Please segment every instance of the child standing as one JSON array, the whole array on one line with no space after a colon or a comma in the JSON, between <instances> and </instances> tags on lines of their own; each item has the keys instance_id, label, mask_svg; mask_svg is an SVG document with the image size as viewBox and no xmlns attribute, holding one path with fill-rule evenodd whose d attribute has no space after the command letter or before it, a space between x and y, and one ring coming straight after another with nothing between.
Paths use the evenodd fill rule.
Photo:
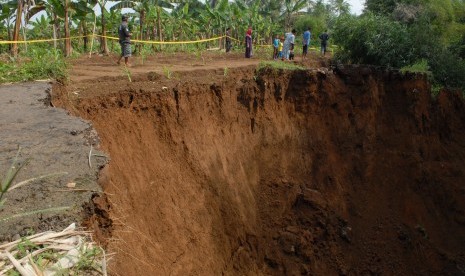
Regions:
<instances>
[{"instance_id":1,"label":"child standing","mask_svg":"<svg viewBox=\"0 0 465 276\"><path fill-rule=\"evenodd\" d=\"M279 37L278 39L278 35L276 35L273 41L273 47L274 51L273 54L273 58L275 61L278 57L279 50L278 50L280 42Z\"/></svg>"},{"instance_id":2,"label":"child standing","mask_svg":"<svg viewBox=\"0 0 465 276\"><path fill-rule=\"evenodd\" d=\"M278 58L282 58L283 56L283 52L282 54L283 48L283 39L282 37L279 41L278 52Z\"/></svg>"}]
</instances>

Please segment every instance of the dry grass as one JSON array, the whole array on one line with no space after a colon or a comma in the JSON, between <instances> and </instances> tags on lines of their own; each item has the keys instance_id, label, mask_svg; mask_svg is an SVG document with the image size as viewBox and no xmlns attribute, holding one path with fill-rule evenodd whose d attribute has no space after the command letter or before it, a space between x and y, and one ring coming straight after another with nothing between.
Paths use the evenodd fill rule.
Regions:
<instances>
[{"instance_id":1,"label":"dry grass","mask_svg":"<svg viewBox=\"0 0 465 276\"><path fill-rule=\"evenodd\" d=\"M106 258L104 250L92 242L90 233L85 231L77 230L74 223L60 232L49 231L24 237L12 242L0 245L0 275L46 276L51 275L106 275Z\"/></svg>"}]
</instances>

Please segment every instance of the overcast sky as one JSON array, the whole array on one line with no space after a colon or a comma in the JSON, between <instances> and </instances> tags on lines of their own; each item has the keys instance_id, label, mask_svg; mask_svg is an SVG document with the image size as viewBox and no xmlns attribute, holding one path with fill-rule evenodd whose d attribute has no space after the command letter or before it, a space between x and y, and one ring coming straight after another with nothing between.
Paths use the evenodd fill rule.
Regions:
<instances>
[{"instance_id":1,"label":"overcast sky","mask_svg":"<svg viewBox=\"0 0 465 276\"><path fill-rule=\"evenodd\" d=\"M364 7L365 0L347 0L347 2L351 5L351 9L352 13L354 13L358 15L361 14Z\"/></svg>"}]
</instances>

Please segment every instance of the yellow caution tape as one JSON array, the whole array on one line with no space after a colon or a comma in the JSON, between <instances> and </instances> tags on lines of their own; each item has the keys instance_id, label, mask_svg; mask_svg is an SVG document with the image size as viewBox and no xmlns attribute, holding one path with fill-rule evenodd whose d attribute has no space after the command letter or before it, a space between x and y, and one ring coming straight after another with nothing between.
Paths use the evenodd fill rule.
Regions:
<instances>
[{"instance_id":1,"label":"yellow caution tape","mask_svg":"<svg viewBox=\"0 0 465 276\"><path fill-rule=\"evenodd\" d=\"M75 36L68 38L46 39L41 39L25 41L6 41L0 40L0 44L13 44L40 43L47 42L60 41L70 39L70 40L75 39L87 37L92 37L90 38L98 37L102 37L113 40L119 40L118 37L109 36L105 36L94 34L93 35L81 36ZM189 44L207 42L217 40L228 36L219 36L213 38L196 40L188 41L157 41L139 40L135 39L130 41L136 43L157 44ZM273 45L258 45L254 44L255 46L262 47L270 47ZM228 37L242 44L243 42L239 40L232 37Z\"/></svg>"},{"instance_id":2,"label":"yellow caution tape","mask_svg":"<svg viewBox=\"0 0 465 276\"><path fill-rule=\"evenodd\" d=\"M208 39L204 39L192 41L153 41L143 40L131 39L131 42L137 43L156 44L186 44L199 43L217 40L222 38L226 36L219 36L221 37L216 37ZM104 37L108 39L115 40L119 40L119 38L117 37L107 36L97 35L93 35L96 37Z\"/></svg>"}]
</instances>

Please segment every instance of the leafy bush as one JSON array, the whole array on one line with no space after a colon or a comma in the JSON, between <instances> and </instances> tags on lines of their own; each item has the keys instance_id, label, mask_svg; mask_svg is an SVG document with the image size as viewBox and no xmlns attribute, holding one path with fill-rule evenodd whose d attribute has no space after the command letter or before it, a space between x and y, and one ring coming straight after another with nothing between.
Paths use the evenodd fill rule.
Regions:
<instances>
[{"instance_id":1,"label":"leafy bush","mask_svg":"<svg viewBox=\"0 0 465 276\"><path fill-rule=\"evenodd\" d=\"M452 88L459 88L465 91L465 61L449 51L444 48L436 53L435 55L430 58L430 62L434 80L434 82L438 83L445 87Z\"/></svg>"},{"instance_id":2,"label":"leafy bush","mask_svg":"<svg viewBox=\"0 0 465 276\"><path fill-rule=\"evenodd\" d=\"M297 19L295 23L295 27L297 31L299 39L300 37L301 39L303 32L305 32L306 31L308 27L310 27L312 36L311 39L311 44L319 44L318 35L322 33L323 31L327 29L327 25L324 18L320 17L308 16L302 16Z\"/></svg>"},{"instance_id":3,"label":"leafy bush","mask_svg":"<svg viewBox=\"0 0 465 276\"><path fill-rule=\"evenodd\" d=\"M408 31L406 27L385 17L372 14L370 13L360 17L348 16L340 17L336 22L334 31L332 36L340 49L336 57L344 62L353 63L371 64L399 68L407 65L411 63L413 59L411 51L411 41Z\"/></svg>"}]
</instances>

